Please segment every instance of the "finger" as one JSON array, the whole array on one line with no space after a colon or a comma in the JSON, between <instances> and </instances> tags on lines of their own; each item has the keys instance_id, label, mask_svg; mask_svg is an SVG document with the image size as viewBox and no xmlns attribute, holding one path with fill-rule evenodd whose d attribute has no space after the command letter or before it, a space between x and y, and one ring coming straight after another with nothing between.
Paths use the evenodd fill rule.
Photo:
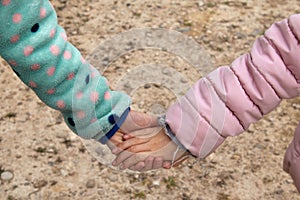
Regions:
<instances>
[{"instance_id":1,"label":"finger","mask_svg":"<svg viewBox=\"0 0 300 200\"><path fill-rule=\"evenodd\" d=\"M163 158L162 157L158 157L154 159L153 165L153 169L158 169L163 167Z\"/></svg>"},{"instance_id":2,"label":"finger","mask_svg":"<svg viewBox=\"0 0 300 200\"><path fill-rule=\"evenodd\" d=\"M141 171L143 172L148 171L153 169L153 165L154 157L152 156L148 156L145 161L145 165L143 169Z\"/></svg>"},{"instance_id":3,"label":"finger","mask_svg":"<svg viewBox=\"0 0 300 200\"><path fill-rule=\"evenodd\" d=\"M140 153L138 154L136 153L124 160L123 159L122 166L125 170L126 169L137 164L138 163L145 160L145 159L147 155Z\"/></svg>"},{"instance_id":4,"label":"finger","mask_svg":"<svg viewBox=\"0 0 300 200\"><path fill-rule=\"evenodd\" d=\"M123 152L119 153L117 157L116 157L112 163L113 166L117 166L121 164L124 160L128 159L129 157L133 155L133 153L128 151L121 151Z\"/></svg>"},{"instance_id":5,"label":"finger","mask_svg":"<svg viewBox=\"0 0 300 200\"><path fill-rule=\"evenodd\" d=\"M140 171L145 167L145 163L146 162L142 161L133 166L128 169L135 171Z\"/></svg>"},{"instance_id":6,"label":"finger","mask_svg":"<svg viewBox=\"0 0 300 200\"><path fill-rule=\"evenodd\" d=\"M145 149L140 147L141 146L149 146L147 145L141 145L146 143L150 140L149 139L133 138L132 139L124 141L123 142L118 144L114 150L113 148L112 152L115 154L119 154L121 151L126 150L133 152L140 152L142 151L138 149ZM136 147L137 146L139 147Z\"/></svg>"},{"instance_id":7,"label":"finger","mask_svg":"<svg viewBox=\"0 0 300 200\"><path fill-rule=\"evenodd\" d=\"M146 138L148 138L153 136L159 133L162 129L162 127L157 126L155 127L146 127L142 129L137 130L133 130L133 131L128 133L129 137ZM127 135L125 138L128 137ZM124 134L123 138L125 136Z\"/></svg>"},{"instance_id":8,"label":"finger","mask_svg":"<svg viewBox=\"0 0 300 200\"><path fill-rule=\"evenodd\" d=\"M110 141L109 141L105 144L108 146L111 151L114 151L112 150L116 148L115 144L114 144Z\"/></svg>"},{"instance_id":9,"label":"finger","mask_svg":"<svg viewBox=\"0 0 300 200\"><path fill-rule=\"evenodd\" d=\"M123 136L124 134L120 132L116 132L110 139L109 141L110 141L116 145L117 144L123 141Z\"/></svg>"},{"instance_id":10,"label":"finger","mask_svg":"<svg viewBox=\"0 0 300 200\"><path fill-rule=\"evenodd\" d=\"M158 125L157 118L151 115L140 112L133 111L129 113L133 123L139 127L143 128L146 127L153 127Z\"/></svg>"},{"instance_id":11,"label":"finger","mask_svg":"<svg viewBox=\"0 0 300 200\"><path fill-rule=\"evenodd\" d=\"M108 140L106 144L112 152L113 154L113 150L118 148L117 147L118 142L117 144L114 142L110 140Z\"/></svg>"},{"instance_id":12,"label":"finger","mask_svg":"<svg viewBox=\"0 0 300 200\"><path fill-rule=\"evenodd\" d=\"M173 166L172 165L171 161L164 161L163 164L163 168L165 169L169 169Z\"/></svg>"},{"instance_id":13,"label":"finger","mask_svg":"<svg viewBox=\"0 0 300 200\"><path fill-rule=\"evenodd\" d=\"M145 128L151 127L158 126L158 123L156 117L152 116L140 112L132 111L134 110L130 111L124 123L122 124L121 129L122 130L127 133Z\"/></svg>"},{"instance_id":14,"label":"finger","mask_svg":"<svg viewBox=\"0 0 300 200\"><path fill-rule=\"evenodd\" d=\"M126 140L136 137L134 135L130 134L125 134L124 136L123 134L123 139Z\"/></svg>"}]
</instances>

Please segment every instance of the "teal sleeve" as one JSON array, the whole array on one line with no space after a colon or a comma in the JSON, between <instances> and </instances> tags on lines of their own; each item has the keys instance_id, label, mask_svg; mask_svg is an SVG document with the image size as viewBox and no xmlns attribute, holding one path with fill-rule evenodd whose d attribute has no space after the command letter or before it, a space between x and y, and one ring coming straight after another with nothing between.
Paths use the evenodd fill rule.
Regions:
<instances>
[{"instance_id":1,"label":"teal sleeve","mask_svg":"<svg viewBox=\"0 0 300 200\"><path fill-rule=\"evenodd\" d=\"M79 51L71 44L67 41L67 37L64 29L57 24L57 16L52 6L48 0L5 0L0 2L0 54L10 65L23 82L31 88L44 103L62 113L67 124L73 132L84 138L92 138L98 140L115 127L119 119L128 108L131 102L130 98L126 95L120 92L110 90L107 81L96 69L83 59Z\"/></svg>"}]
</instances>

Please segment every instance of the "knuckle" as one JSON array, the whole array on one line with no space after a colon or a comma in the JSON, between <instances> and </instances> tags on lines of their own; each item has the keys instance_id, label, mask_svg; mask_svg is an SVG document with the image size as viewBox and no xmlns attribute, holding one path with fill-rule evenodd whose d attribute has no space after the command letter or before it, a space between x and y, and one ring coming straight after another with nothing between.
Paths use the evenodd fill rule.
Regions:
<instances>
[{"instance_id":1,"label":"knuckle","mask_svg":"<svg viewBox=\"0 0 300 200\"><path fill-rule=\"evenodd\" d=\"M135 152L137 149L137 147L136 146L132 146L127 149L131 152Z\"/></svg>"}]
</instances>

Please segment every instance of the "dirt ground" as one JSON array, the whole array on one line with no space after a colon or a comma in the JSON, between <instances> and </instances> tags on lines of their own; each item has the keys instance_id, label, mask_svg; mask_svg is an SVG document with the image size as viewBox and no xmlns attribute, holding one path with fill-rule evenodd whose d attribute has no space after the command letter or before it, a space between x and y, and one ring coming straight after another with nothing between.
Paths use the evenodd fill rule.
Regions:
<instances>
[{"instance_id":1,"label":"dirt ground","mask_svg":"<svg viewBox=\"0 0 300 200\"><path fill-rule=\"evenodd\" d=\"M0 181L0 199L10 200L17 199L81 199L160 199L239 200L269 199L286 200L300 199L290 177L282 169L283 156L300 118L300 99L284 100L278 108L250 127L248 131L235 138L230 138L213 154L206 159L198 161L191 159L175 169L153 171L146 173L128 173L112 169L102 164L87 151L80 139L73 135L63 122L60 114L44 105L13 73L5 61L1 60L0 77L0 170L2 177ZM296 0L283 1L275 0L226 1L208 0L152 0L139 1L129 0L112 1L108 0L91 0L81 1L51 0L58 14L59 23L65 28L71 43L78 47L85 57L91 54L100 44L116 35L134 28L143 28L148 27L175 30L193 38L207 53L211 62L210 70L222 65L230 64L235 58L249 50L254 40L260 35L274 22L299 12L300 8L300 1ZM203 76L208 69L197 70L181 59L164 51L149 49L127 53L114 61L104 74L114 88L115 82L138 66L149 63L164 64L188 79L175 84L182 92L184 83L191 84ZM151 82L132 92L134 110L149 111L155 114L161 113L177 99L173 90ZM173 73L163 71L156 76L172 77ZM140 81L143 77L136 76L132 78Z\"/></svg>"}]
</instances>

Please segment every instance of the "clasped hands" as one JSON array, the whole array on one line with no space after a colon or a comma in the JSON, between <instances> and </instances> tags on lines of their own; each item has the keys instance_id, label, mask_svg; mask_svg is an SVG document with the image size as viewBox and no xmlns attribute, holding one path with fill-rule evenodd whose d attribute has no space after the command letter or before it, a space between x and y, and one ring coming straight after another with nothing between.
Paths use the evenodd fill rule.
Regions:
<instances>
[{"instance_id":1,"label":"clasped hands","mask_svg":"<svg viewBox=\"0 0 300 200\"><path fill-rule=\"evenodd\" d=\"M135 111L130 111L125 121L117 133L108 141L107 145L116 157L112 164L114 166L118 166L120 170L127 169L138 171L145 171L162 168L168 169L172 167L176 167L188 158L189 153L179 147L167 136L163 127L159 126L158 121L156 117Z\"/></svg>"}]
</instances>

